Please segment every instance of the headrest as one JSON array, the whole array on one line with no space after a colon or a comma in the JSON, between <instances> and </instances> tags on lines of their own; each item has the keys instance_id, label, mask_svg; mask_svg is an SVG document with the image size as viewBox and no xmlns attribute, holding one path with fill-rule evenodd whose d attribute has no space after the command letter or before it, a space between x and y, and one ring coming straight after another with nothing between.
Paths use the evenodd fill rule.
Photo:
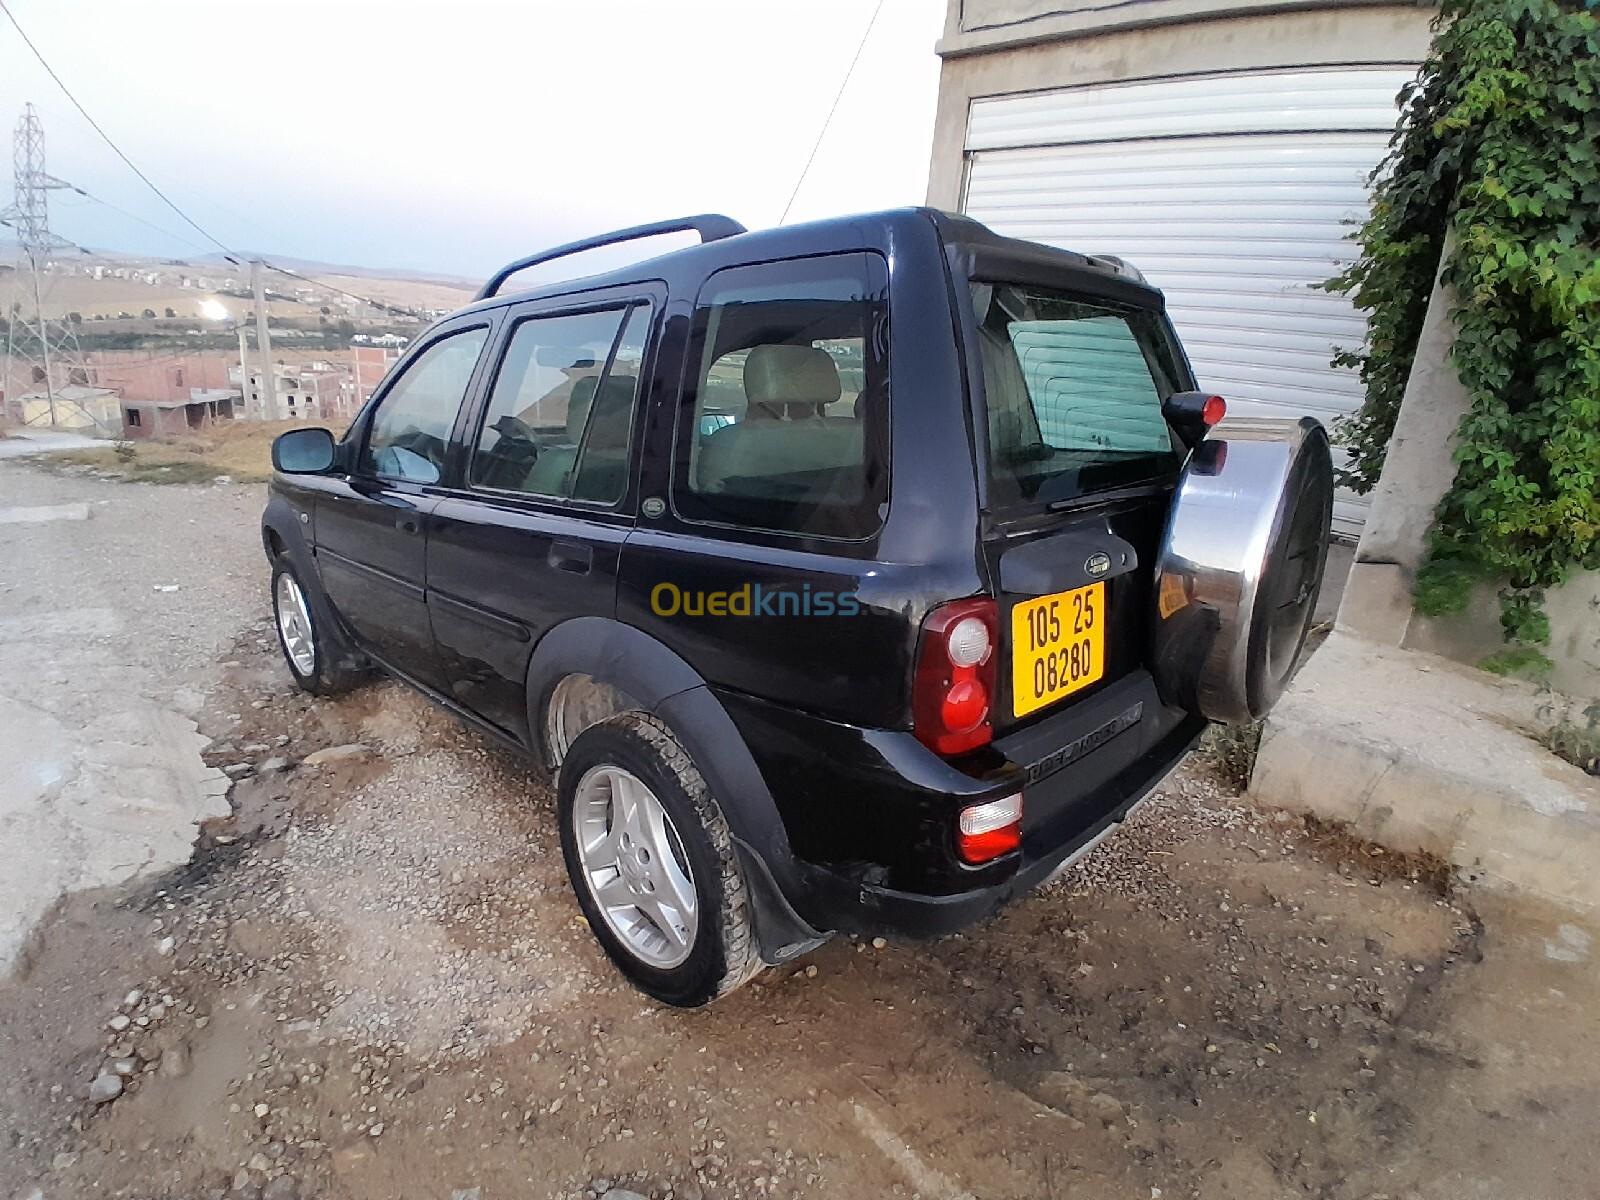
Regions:
<instances>
[{"instance_id":1,"label":"headrest","mask_svg":"<svg viewBox=\"0 0 1600 1200\"><path fill-rule=\"evenodd\" d=\"M824 351L817 347L764 344L752 348L747 355L743 371L744 388L752 415L801 417L820 414L820 407L837 401L841 394L839 374L833 359Z\"/></svg>"},{"instance_id":2,"label":"headrest","mask_svg":"<svg viewBox=\"0 0 1600 1200\"><path fill-rule=\"evenodd\" d=\"M638 381L635 375L613 375L607 379L603 391L598 388L599 376L584 376L573 383L568 403L567 436L575 445L582 436L589 412L597 402L601 405L601 414L607 419L600 423L607 427L617 424L612 418L617 415L619 409L626 410L631 408ZM624 420L621 424L625 444L627 424Z\"/></svg>"},{"instance_id":3,"label":"headrest","mask_svg":"<svg viewBox=\"0 0 1600 1200\"><path fill-rule=\"evenodd\" d=\"M596 417L589 430L589 445L595 449L626 449L629 437L633 402L639 379L631 375L611 375L597 393L595 400Z\"/></svg>"}]
</instances>

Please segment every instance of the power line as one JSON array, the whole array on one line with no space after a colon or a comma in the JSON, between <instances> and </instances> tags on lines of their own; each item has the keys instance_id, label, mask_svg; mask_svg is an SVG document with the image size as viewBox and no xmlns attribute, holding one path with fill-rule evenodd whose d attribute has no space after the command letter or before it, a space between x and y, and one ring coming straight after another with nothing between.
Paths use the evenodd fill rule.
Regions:
<instances>
[{"instance_id":1,"label":"power line","mask_svg":"<svg viewBox=\"0 0 1600 1200\"><path fill-rule=\"evenodd\" d=\"M339 288L320 280L301 275L263 259L263 265L275 272L307 283L320 289L336 293L378 309L401 315L414 315L410 310L395 306ZM195 249L205 250L202 246L101 198L76 185L70 185L72 191L123 216ZM79 250L86 254L94 253L78 245Z\"/></svg>"},{"instance_id":2,"label":"power line","mask_svg":"<svg viewBox=\"0 0 1600 1200\"><path fill-rule=\"evenodd\" d=\"M83 255L109 262L114 261L58 234L52 234L59 240L62 248L75 250ZM10 229L19 236L18 246L22 245L21 234L14 222L5 218L0 218L0 225Z\"/></svg>"},{"instance_id":3,"label":"power line","mask_svg":"<svg viewBox=\"0 0 1600 1200\"><path fill-rule=\"evenodd\" d=\"M779 225L784 223L810 169L854 72L883 5L883 0L878 0L860 41L804 166L780 218Z\"/></svg>"},{"instance_id":4,"label":"power line","mask_svg":"<svg viewBox=\"0 0 1600 1200\"><path fill-rule=\"evenodd\" d=\"M396 306L345 290L320 280L305 276L262 259L262 264L269 269L319 288L353 299L383 311L398 315L415 316L414 310Z\"/></svg>"},{"instance_id":5,"label":"power line","mask_svg":"<svg viewBox=\"0 0 1600 1200\"><path fill-rule=\"evenodd\" d=\"M85 120L134 174L187 224L220 249L226 258L235 265L239 265L233 251L190 217L157 186L121 149L104 129L97 123L67 86L28 36L4 0L0 0L0 8L43 68Z\"/></svg>"},{"instance_id":6,"label":"power line","mask_svg":"<svg viewBox=\"0 0 1600 1200\"><path fill-rule=\"evenodd\" d=\"M70 185L73 192L89 200L193 249L209 253L209 249L183 236L179 235L99 197L74 184Z\"/></svg>"},{"instance_id":7,"label":"power line","mask_svg":"<svg viewBox=\"0 0 1600 1200\"><path fill-rule=\"evenodd\" d=\"M0 0L0 8L39 63L85 120L126 166L164 203L187 224L221 251L227 261L238 267L243 255L233 250L190 217L138 167L89 113L51 66L20 24L4 0ZM374 308L397 315L414 316L414 311L375 300L293 272L261 259L263 265L274 271L360 302ZM201 247L74 186L73 190L144 225L197 249ZM78 246L85 253L92 253Z\"/></svg>"}]
</instances>

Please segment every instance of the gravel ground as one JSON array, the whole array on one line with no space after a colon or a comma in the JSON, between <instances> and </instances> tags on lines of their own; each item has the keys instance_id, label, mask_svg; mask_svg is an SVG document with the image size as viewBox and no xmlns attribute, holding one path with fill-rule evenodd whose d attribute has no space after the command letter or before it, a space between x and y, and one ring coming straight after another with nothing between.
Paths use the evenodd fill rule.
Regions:
<instances>
[{"instance_id":1,"label":"gravel ground","mask_svg":"<svg viewBox=\"0 0 1600 1200\"><path fill-rule=\"evenodd\" d=\"M76 895L48 920L25 967L0 985L0 1197L540 1197L1032 1197L1404 1200L1592 1195L1600 1056L1591 927L1568 916L1456 891L1433 869L1248 806L1194 762L1068 876L972 932L921 945L837 940L702 1012L667 1011L624 987L596 947L567 888L544 780L397 685L379 682L337 701L299 695L276 659L257 588L227 612L237 639L213 651L200 723L211 765L232 770L231 816L207 823L192 861L156 879ZM235 520L224 497L193 506ZM133 505L156 489L124 487Z\"/></svg>"}]
</instances>

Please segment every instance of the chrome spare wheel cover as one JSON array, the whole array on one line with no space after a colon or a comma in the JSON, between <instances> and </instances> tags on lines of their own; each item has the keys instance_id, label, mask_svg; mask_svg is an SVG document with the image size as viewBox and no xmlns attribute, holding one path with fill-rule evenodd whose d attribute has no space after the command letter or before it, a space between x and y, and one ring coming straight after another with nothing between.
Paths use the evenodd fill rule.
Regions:
<instances>
[{"instance_id":1,"label":"chrome spare wheel cover","mask_svg":"<svg viewBox=\"0 0 1600 1200\"><path fill-rule=\"evenodd\" d=\"M1321 586L1332 513L1333 488L1330 446L1325 430L1313 419L1228 426L1198 444L1183 472L1155 569L1152 665L1164 697L1217 721L1246 722L1262 718L1282 694L1303 647Z\"/></svg>"},{"instance_id":2,"label":"chrome spare wheel cover","mask_svg":"<svg viewBox=\"0 0 1600 1200\"><path fill-rule=\"evenodd\" d=\"M278 627L285 652L295 670L302 676L309 677L314 673L316 664L313 628L307 604L302 590L293 575L285 571L279 575L276 588L276 611Z\"/></svg>"},{"instance_id":3,"label":"chrome spare wheel cover","mask_svg":"<svg viewBox=\"0 0 1600 1200\"><path fill-rule=\"evenodd\" d=\"M575 840L586 886L612 931L639 960L652 967L669 969L683 963L693 948L698 927L698 900L683 843L660 801L643 781L620 767L604 764L588 769L577 785L572 812Z\"/></svg>"}]
</instances>

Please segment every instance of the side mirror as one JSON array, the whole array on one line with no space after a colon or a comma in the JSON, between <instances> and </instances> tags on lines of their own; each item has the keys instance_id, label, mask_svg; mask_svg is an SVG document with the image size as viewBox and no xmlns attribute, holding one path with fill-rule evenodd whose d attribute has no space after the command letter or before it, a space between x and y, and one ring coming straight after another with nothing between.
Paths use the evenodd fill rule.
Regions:
<instances>
[{"instance_id":1,"label":"side mirror","mask_svg":"<svg viewBox=\"0 0 1600 1200\"><path fill-rule=\"evenodd\" d=\"M284 432L273 441L271 454L274 470L290 474L317 474L329 471L335 465L336 445L333 434L325 428L305 428Z\"/></svg>"}]
</instances>

